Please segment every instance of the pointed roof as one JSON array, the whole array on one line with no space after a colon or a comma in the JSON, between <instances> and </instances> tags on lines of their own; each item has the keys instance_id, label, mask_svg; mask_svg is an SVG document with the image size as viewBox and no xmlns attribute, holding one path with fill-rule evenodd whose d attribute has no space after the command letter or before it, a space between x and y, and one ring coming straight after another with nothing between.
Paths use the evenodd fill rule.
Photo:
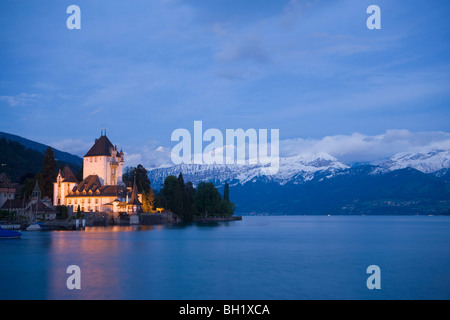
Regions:
<instances>
[{"instance_id":1,"label":"pointed roof","mask_svg":"<svg viewBox=\"0 0 450 320\"><path fill-rule=\"evenodd\" d=\"M40 191L38 180L36 180L36 182L34 188L32 192L33 194L36 193L41 193L41 189Z\"/></svg>"},{"instance_id":2,"label":"pointed roof","mask_svg":"<svg viewBox=\"0 0 450 320\"><path fill-rule=\"evenodd\" d=\"M89 175L80 183L76 186L74 187L73 192L77 191L79 192L86 191L86 192L90 191L94 192L102 186L99 178L98 175Z\"/></svg>"},{"instance_id":3,"label":"pointed roof","mask_svg":"<svg viewBox=\"0 0 450 320\"><path fill-rule=\"evenodd\" d=\"M110 148L114 148L114 146L106 136L107 135L102 135L100 138L95 140L95 143L87 153L84 157L99 156L111 156L110 149Z\"/></svg>"},{"instance_id":4,"label":"pointed roof","mask_svg":"<svg viewBox=\"0 0 450 320\"><path fill-rule=\"evenodd\" d=\"M66 196L67 198L90 197L116 197L123 198L126 196L127 190L125 186L118 185L114 185L102 186L98 175L90 175L84 179L84 180L74 187L70 193Z\"/></svg>"},{"instance_id":5,"label":"pointed roof","mask_svg":"<svg viewBox=\"0 0 450 320\"><path fill-rule=\"evenodd\" d=\"M133 205L142 205L141 201L140 203L137 193L136 179L135 181L134 179L134 186L133 184L132 194L129 202L128 203L128 204Z\"/></svg>"},{"instance_id":6,"label":"pointed roof","mask_svg":"<svg viewBox=\"0 0 450 320\"><path fill-rule=\"evenodd\" d=\"M65 182L78 182L76 178L71 169L67 166L66 166L61 170L60 171L61 175L63 179L62 181Z\"/></svg>"},{"instance_id":7,"label":"pointed roof","mask_svg":"<svg viewBox=\"0 0 450 320\"><path fill-rule=\"evenodd\" d=\"M25 201L22 199L8 199L2 206L0 209L4 210L15 209L24 209L26 206Z\"/></svg>"},{"instance_id":8,"label":"pointed roof","mask_svg":"<svg viewBox=\"0 0 450 320\"><path fill-rule=\"evenodd\" d=\"M51 207L42 201L43 200L38 199L35 203L31 202L30 205L32 210L37 212L40 213L52 213L57 211L52 207Z\"/></svg>"}]
</instances>

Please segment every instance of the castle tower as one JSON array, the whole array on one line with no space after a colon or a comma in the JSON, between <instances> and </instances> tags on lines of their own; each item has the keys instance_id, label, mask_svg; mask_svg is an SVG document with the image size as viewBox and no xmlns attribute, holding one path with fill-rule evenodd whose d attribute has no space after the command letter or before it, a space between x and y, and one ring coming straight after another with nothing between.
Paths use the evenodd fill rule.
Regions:
<instances>
[{"instance_id":1,"label":"castle tower","mask_svg":"<svg viewBox=\"0 0 450 320\"><path fill-rule=\"evenodd\" d=\"M65 197L71 192L78 182L76 178L71 169L67 166L63 167L65 168L59 170L56 181L54 184L53 201L53 205L65 205L66 203Z\"/></svg>"},{"instance_id":2,"label":"castle tower","mask_svg":"<svg viewBox=\"0 0 450 320\"><path fill-rule=\"evenodd\" d=\"M140 195L135 187L133 201L128 204L128 190L122 181L122 176L124 161L124 153L111 143L103 131L101 137L96 139L94 144L83 158L83 181L78 182L69 168L65 168L59 172L54 186L54 197L53 201L54 205L65 205L75 210L79 207L82 212L101 212L111 214L130 212L139 212L141 204L139 200Z\"/></svg>"},{"instance_id":3,"label":"castle tower","mask_svg":"<svg viewBox=\"0 0 450 320\"><path fill-rule=\"evenodd\" d=\"M122 185L122 177L124 161L124 154L122 151L118 152L117 146L114 146L106 136L107 135L102 135L100 138L95 140L95 143L92 148L88 151L84 157L83 172L83 179L91 175L98 175L102 185Z\"/></svg>"}]
</instances>

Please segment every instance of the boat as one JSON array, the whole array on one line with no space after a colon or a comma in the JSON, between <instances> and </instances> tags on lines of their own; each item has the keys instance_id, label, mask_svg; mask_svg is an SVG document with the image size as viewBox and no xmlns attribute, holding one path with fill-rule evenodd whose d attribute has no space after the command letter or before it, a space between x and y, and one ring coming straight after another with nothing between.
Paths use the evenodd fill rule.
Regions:
<instances>
[{"instance_id":1,"label":"boat","mask_svg":"<svg viewBox=\"0 0 450 320\"><path fill-rule=\"evenodd\" d=\"M5 230L0 227L0 239L16 239L20 238L22 234L19 232L12 230Z\"/></svg>"},{"instance_id":2,"label":"boat","mask_svg":"<svg viewBox=\"0 0 450 320\"><path fill-rule=\"evenodd\" d=\"M41 225L37 223L33 224L32 224L25 229L28 231L38 231L42 230Z\"/></svg>"}]
</instances>

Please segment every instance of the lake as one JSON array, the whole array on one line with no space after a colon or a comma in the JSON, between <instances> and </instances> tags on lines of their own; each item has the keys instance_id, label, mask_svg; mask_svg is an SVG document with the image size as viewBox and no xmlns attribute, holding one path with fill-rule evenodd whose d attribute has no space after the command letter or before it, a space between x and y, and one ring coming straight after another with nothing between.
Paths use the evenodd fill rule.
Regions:
<instances>
[{"instance_id":1,"label":"lake","mask_svg":"<svg viewBox=\"0 0 450 320\"><path fill-rule=\"evenodd\" d=\"M24 231L21 239L0 241L0 299L84 299L237 300L370 299L450 299L450 217L438 216L244 216L242 221L206 224L123 227L90 227L83 231L31 232ZM72 265L79 265L81 273L81 290L68 290L66 283L68 277L67 268ZM379 265L381 289L369 290L366 284L368 277L367 268L372 265Z\"/></svg>"}]
</instances>

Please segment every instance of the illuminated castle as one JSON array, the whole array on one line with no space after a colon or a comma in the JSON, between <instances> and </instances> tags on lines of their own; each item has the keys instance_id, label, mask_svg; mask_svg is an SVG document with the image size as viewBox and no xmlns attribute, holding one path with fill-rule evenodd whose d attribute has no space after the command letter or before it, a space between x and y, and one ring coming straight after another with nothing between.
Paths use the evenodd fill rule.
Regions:
<instances>
[{"instance_id":1,"label":"illuminated castle","mask_svg":"<svg viewBox=\"0 0 450 320\"><path fill-rule=\"evenodd\" d=\"M83 159L83 181L78 182L70 168L66 167L59 171L54 187L53 201L54 205L65 205L73 208L73 211L77 211L79 206L81 211L85 212L134 213L140 212L142 205L141 200L142 195L137 193L136 183L131 189L126 187L122 181L122 176L124 161L124 153L118 150L102 132L101 138L95 140L94 144L86 154Z\"/></svg>"}]
</instances>

